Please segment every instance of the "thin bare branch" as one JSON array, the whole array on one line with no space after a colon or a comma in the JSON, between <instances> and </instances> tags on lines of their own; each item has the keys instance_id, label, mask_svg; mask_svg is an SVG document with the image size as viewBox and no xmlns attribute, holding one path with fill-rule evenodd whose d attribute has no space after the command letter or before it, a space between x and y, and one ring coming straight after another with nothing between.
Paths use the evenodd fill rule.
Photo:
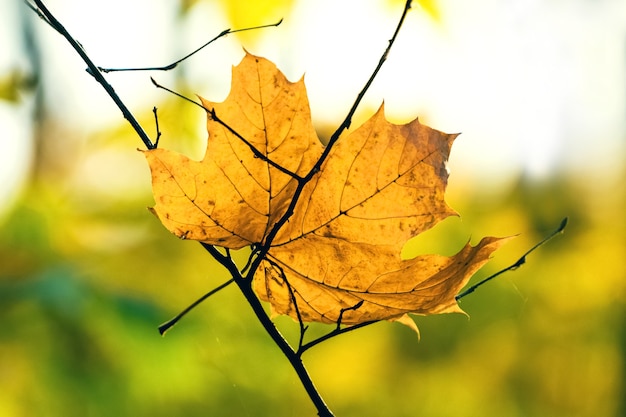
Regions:
<instances>
[{"instance_id":1,"label":"thin bare branch","mask_svg":"<svg viewBox=\"0 0 626 417\"><path fill-rule=\"evenodd\" d=\"M536 244L518 259L515 263L495 273L475 284L459 294L455 298L457 301L462 298L472 293L477 289L491 280L504 273L510 271L515 270L523 265L526 261L527 256L538 248L559 234L563 232L569 219L566 216L561 222L558 228L546 237Z\"/></svg>"},{"instance_id":2,"label":"thin bare branch","mask_svg":"<svg viewBox=\"0 0 626 417\"><path fill-rule=\"evenodd\" d=\"M156 138L154 143L154 147L157 148L161 136L161 132L159 128L159 125L157 111L157 106L153 107L153 111L155 120L156 134Z\"/></svg>"},{"instance_id":3,"label":"thin bare branch","mask_svg":"<svg viewBox=\"0 0 626 417\"><path fill-rule=\"evenodd\" d=\"M56 31L63 36L83 60L87 65L87 72L94 77L97 82L103 87L110 97L115 103L122 113L124 118L129 122L148 150L156 147L136 119L123 102L113 88L99 71L97 67L86 53L81 44L74 38L70 34L65 28L48 9L41 0L33 0L36 7L27 1L25 1L26 5L37 13L41 17Z\"/></svg>"},{"instance_id":4,"label":"thin bare branch","mask_svg":"<svg viewBox=\"0 0 626 417\"><path fill-rule=\"evenodd\" d=\"M102 72L107 73L111 72L146 71L168 71L174 69L182 62L186 60L217 40L230 34L247 31L271 27L277 27L282 23L283 19L281 19L275 23L251 27L233 30L229 29L225 30L195 50L170 64L164 66L150 67L124 68L109 68L97 67Z\"/></svg>"},{"instance_id":5,"label":"thin bare branch","mask_svg":"<svg viewBox=\"0 0 626 417\"><path fill-rule=\"evenodd\" d=\"M214 109L210 109L206 107L201 103L193 100L181 94L158 83L154 78L150 77L151 81L157 88L162 89L176 96L205 110L211 119L220 124L250 148L253 154L258 158L268 163L268 164L299 182L303 182L303 178L280 165L269 158L259 150L251 143L228 124L219 117Z\"/></svg>"},{"instance_id":6,"label":"thin bare branch","mask_svg":"<svg viewBox=\"0 0 626 417\"><path fill-rule=\"evenodd\" d=\"M336 330L339 330L341 327L343 316L347 311L351 311L356 310L362 306L364 302L364 300L362 300L350 307L340 309L340 313L336 324Z\"/></svg>"},{"instance_id":7,"label":"thin bare branch","mask_svg":"<svg viewBox=\"0 0 626 417\"><path fill-rule=\"evenodd\" d=\"M363 98L381 69L387 58L404 22L406 16L411 8L412 0L407 0L404 7L403 12L387 47L380 58L378 63L362 90L358 94L356 99L344 120L337 130L333 134L329 140L327 148L331 148L333 144L337 141L339 137L344 131L350 127L352 119ZM326 157L321 157L322 161Z\"/></svg>"},{"instance_id":8,"label":"thin bare branch","mask_svg":"<svg viewBox=\"0 0 626 417\"><path fill-rule=\"evenodd\" d=\"M173 318L162 324L158 328L160 334L163 335L171 328L181 319L192 310L200 304L211 296L233 283L235 279L231 279L227 281L205 294L190 305Z\"/></svg>"},{"instance_id":9,"label":"thin bare branch","mask_svg":"<svg viewBox=\"0 0 626 417\"><path fill-rule=\"evenodd\" d=\"M341 328L336 328L332 331L326 334L303 345L298 353L301 355L306 351L319 344L327 340L346 333L368 326L380 322L376 320L377 321L369 321L360 323L352 326Z\"/></svg>"}]
</instances>

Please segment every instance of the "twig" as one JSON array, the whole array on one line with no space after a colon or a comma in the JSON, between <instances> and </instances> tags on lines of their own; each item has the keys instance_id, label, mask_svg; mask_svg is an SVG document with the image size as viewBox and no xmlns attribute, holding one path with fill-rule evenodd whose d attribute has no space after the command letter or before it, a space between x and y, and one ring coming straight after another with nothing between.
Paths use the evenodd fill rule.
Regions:
<instances>
[{"instance_id":1,"label":"twig","mask_svg":"<svg viewBox=\"0 0 626 417\"><path fill-rule=\"evenodd\" d=\"M378 64L363 88L359 93L356 99L344 120L337 130L333 134L329 140L328 149L336 142L343 131L349 128L351 124L352 118L366 93L376 77L382 66L386 60L391 49L404 22L406 16L411 7L412 0L407 0L405 4L403 12L392 37L389 41L390 42L379 60ZM326 157L322 157L322 161Z\"/></svg>"},{"instance_id":2,"label":"twig","mask_svg":"<svg viewBox=\"0 0 626 417\"><path fill-rule=\"evenodd\" d=\"M352 326L341 328L336 328L330 332L303 345L298 353L301 355L306 351L315 346L331 338L371 325L379 322L378 320L369 321L360 323Z\"/></svg>"},{"instance_id":3,"label":"twig","mask_svg":"<svg viewBox=\"0 0 626 417\"><path fill-rule=\"evenodd\" d=\"M518 268L524 264L528 255L557 235L563 232L569 219L566 216L561 222L558 228L549 235L536 244L519 258L516 262L473 285L455 297L456 301L474 292L478 288L491 280L504 273Z\"/></svg>"},{"instance_id":4,"label":"twig","mask_svg":"<svg viewBox=\"0 0 626 417\"><path fill-rule=\"evenodd\" d=\"M190 305L173 318L162 324L158 328L160 334L163 335L181 319L188 313L197 306L211 296L216 293L225 288L234 282L234 279L231 279L227 281L205 294Z\"/></svg>"},{"instance_id":5,"label":"twig","mask_svg":"<svg viewBox=\"0 0 626 417\"><path fill-rule=\"evenodd\" d=\"M251 27L233 30L229 29L225 30L201 46L190 53L168 65L157 67L120 68L109 68L97 67L100 71L105 73L127 71L166 71L174 69L179 64L197 53L215 41L230 34L258 29L278 26L282 23L283 19L281 19L275 23Z\"/></svg>"},{"instance_id":6,"label":"twig","mask_svg":"<svg viewBox=\"0 0 626 417\"><path fill-rule=\"evenodd\" d=\"M205 110L210 118L221 125L250 148L253 154L258 158L262 160L278 170L300 182L304 179L295 173L290 171L272 160L260 151L251 143L228 124L218 117L214 109L210 109L206 107L201 103L193 100L181 94L158 83L154 78L150 77L152 82L157 88L162 89L176 96Z\"/></svg>"},{"instance_id":7,"label":"twig","mask_svg":"<svg viewBox=\"0 0 626 417\"><path fill-rule=\"evenodd\" d=\"M94 77L97 82L103 87L110 97L115 103L122 113L124 118L129 122L144 144L147 149L155 149L156 147L136 119L128 109L113 88L99 71L97 67L88 56L81 45L75 40L65 28L47 8L41 0L33 0L36 7L25 0L26 5L33 10L48 23L51 27L65 38L72 47L79 55L87 65L87 72Z\"/></svg>"},{"instance_id":8,"label":"twig","mask_svg":"<svg viewBox=\"0 0 626 417\"><path fill-rule=\"evenodd\" d=\"M161 132L159 128L159 125L157 113L157 106L153 107L153 111L155 120L156 132L156 138L154 143L154 147L157 148L161 136Z\"/></svg>"},{"instance_id":9,"label":"twig","mask_svg":"<svg viewBox=\"0 0 626 417\"><path fill-rule=\"evenodd\" d=\"M339 330L341 327L343 316L345 312L349 311L356 310L362 306L364 302L364 300L362 300L350 307L340 309L340 313L336 324L336 330Z\"/></svg>"}]
</instances>

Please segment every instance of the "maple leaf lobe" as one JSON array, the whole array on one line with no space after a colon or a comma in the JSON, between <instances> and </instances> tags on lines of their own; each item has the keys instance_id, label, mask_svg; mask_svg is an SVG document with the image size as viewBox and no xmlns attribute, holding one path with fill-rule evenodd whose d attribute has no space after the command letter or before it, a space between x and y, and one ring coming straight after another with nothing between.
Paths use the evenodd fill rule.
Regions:
<instances>
[{"instance_id":1,"label":"maple leaf lobe","mask_svg":"<svg viewBox=\"0 0 626 417\"><path fill-rule=\"evenodd\" d=\"M177 236L234 249L262 242L271 227L284 214L297 183L292 177L269 164L268 160L279 161L281 167L297 175L306 175L324 150L313 128L303 80L291 83L267 60L247 54L240 64L233 68L232 89L225 101L217 103L201 98L203 105L214 112L224 124L207 117L207 128L209 135L206 153L202 161L193 161L178 153L162 149L143 151L151 168L155 204L153 211L165 226ZM251 145L266 159L257 157L252 153ZM233 128L236 134L223 125Z\"/></svg>"}]
</instances>

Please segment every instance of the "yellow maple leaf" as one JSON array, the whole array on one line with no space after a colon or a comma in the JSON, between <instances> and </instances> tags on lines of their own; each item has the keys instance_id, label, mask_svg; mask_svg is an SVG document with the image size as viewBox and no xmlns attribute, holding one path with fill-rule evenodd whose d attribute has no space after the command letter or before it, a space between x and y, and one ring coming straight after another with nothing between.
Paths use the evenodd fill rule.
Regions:
<instances>
[{"instance_id":1,"label":"yellow maple leaf","mask_svg":"<svg viewBox=\"0 0 626 417\"><path fill-rule=\"evenodd\" d=\"M455 256L425 255L403 261L399 255L406 241L455 213L443 200L448 174L445 166L455 135L442 133L419 123L417 119L400 126L385 120L383 106L364 125L336 141L319 170L303 185L302 180L313 168L325 149L314 131L303 79L292 84L269 60L248 54L233 70L231 93L223 103L202 100L206 109L213 109L220 122L208 117L209 138L206 155L202 161L194 161L181 154L161 149L144 151L151 169L155 204L153 211L168 230L180 237L232 249L265 244L269 233L286 214L299 184L301 193L287 220L273 237L267 254L254 275L254 288L261 299L270 302L274 312L306 321L351 324L387 319L409 324L406 313L423 314L461 312L454 297L504 240L486 237L476 246L467 245Z\"/></svg>"}]
</instances>

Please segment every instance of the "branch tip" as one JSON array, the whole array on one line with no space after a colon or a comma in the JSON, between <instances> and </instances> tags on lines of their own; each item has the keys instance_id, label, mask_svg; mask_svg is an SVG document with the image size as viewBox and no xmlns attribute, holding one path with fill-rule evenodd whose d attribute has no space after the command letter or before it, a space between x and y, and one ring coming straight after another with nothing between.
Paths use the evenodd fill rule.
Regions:
<instances>
[{"instance_id":1,"label":"branch tip","mask_svg":"<svg viewBox=\"0 0 626 417\"><path fill-rule=\"evenodd\" d=\"M525 264L527 256L546 243L557 235L563 232L568 222L568 218L566 216L561 222L557 229L545 237L531 248L519 258L516 262L478 282L456 296L454 300L458 301L462 298L472 293L480 287L498 276L506 272L515 270Z\"/></svg>"},{"instance_id":2,"label":"branch tip","mask_svg":"<svg viewBox=\"0 0 626 417\"><path fill-rule=\"evenodd\" d=\"M142 71L168 71L176 68L179 64L188 59L203 49L219 39L233 33L241 32L277 26L283 21L282 17L279 22L270 24L256 26L233 30L229 28L224 30L204 44L181 58L167 65L154 67L142 67L120 68L108 68L98 67L99 71L104 73L117 72Z\"/></svg>"},{"instance_id":3,"label":"branch tip","mask_svg":"<svg viewBox=\"0 0 626 417\"><path fill-rule=\"evenodd\" d=\"M211 296L230 285L235 281L233 277L227 281L205 294L201 297L195 301L177 315L171 319L160 325L158 328L159 333L164 336L166 332L188 313L201 303Z\"/></svg>"}]
</instances>

